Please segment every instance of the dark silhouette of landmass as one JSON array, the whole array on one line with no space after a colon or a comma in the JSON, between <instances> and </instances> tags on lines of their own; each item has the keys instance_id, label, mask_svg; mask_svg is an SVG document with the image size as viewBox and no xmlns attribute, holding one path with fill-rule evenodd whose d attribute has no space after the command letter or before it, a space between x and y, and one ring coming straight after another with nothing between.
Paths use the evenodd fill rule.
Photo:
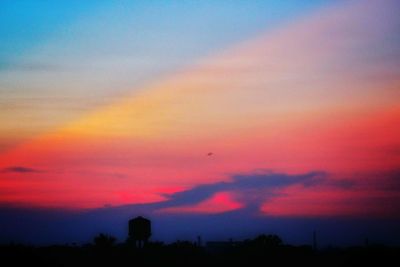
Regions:
<instances>
[{"instance_id":1,"label":"dark silhouette of landmass","mask_svg":"<svg viewBox=\"0 0 400 267\"><path fill-rule=\"evenodd\" d=\"M400 262L400 247L393 247L371 244L367 239L363 246L348 247L344 248L334 247L318 249L316 241L317 237L314 230L312 244L308 245L294 246L289 244L285 244L279 236L274 234L260 234L254 238L242 240L210 241L202 243L201 235L197 237L197 242L178 240L170 244L154 241L149 241L151 234L151 221L140 216L128 221L128 236L125 242L117 242L116 238L110 235L102 233L95 236L92 242L83 245L71 244L66 245L34 246L15 244L0 245L0 257L2 266L137 266L233 266L381 266L398 266Z\"/></svg>"},{"instance_id":2,"label":"dark silhouette of landmass","mask_svg":"<svg viewBox=\"0 0 400 267\"><path fill-rule=\"evenodd\" d=\"M256 238L240 241L220 241L208 242L203 246L191 241L179 241L169 244L164 244L160 242L146 242L142 248L136 247L128 242L116 243L114 238L103 233L94 238L93 243L86 244L81 246L73 245L57 245L40 247L12 244L0 246L0 258L3 266L211 266L215 265L224 266L360 266L398 266L400 251L400 247L389 247L377 245L368 245L356 247L340 248L332 248L316 251L310 245L294 246L286 244L276 235L260 235Z\"/></svg>"},{"instance_id":3,"label":"dark silhouette of landmass","mask_svg":"<svg viewBox=\"0 0 400 267\"><path fill-rule=\"evenodd\" d=\"M235 241L231 239L226 241L208 241L203 245L200 235L195 242L178 240L169 244L148 240L151 234L151 221L142 217L138 217L129 221L129 234L125 242L117 242L115 237L102 233L94 237L92 242L79 246L75 244L44 246L40 247L16 244L0 245L0 257L2 266L150 266L290 266L399 266L400 247L392 247L371 244L367 241L361 246L343 248L333 247L318 250L316 244L316 236L314 232L313 245L306 245L296 246L285 244L279 236L272 234L262 234L250 239ZM141 240L146 241L139 245L133 241Z\"/></svg>"}]
</instances>

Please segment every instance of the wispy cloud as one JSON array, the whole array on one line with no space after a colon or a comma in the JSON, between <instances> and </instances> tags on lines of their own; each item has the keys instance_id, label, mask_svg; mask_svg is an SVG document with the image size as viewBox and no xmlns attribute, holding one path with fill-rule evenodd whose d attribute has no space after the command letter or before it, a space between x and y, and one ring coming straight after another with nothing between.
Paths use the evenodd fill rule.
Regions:
<instances>
[{"instance_id":1,"label":"wispy cloud","mask_svg":"<svg viewBox=\"0 0 400 267\"><path fill-rule=\"evenodd\" d=\"M54 71L65 70L65 67L60 65L48 63L38 62L18 62L12 61L10 62L0 62L0 71L22 71L26 72L35 71Z\"/></svg>"},{"instance_id":2,"label":"wispy cloud","mask_svg":"<svg viewBox=\"0 0 400 267\"><path fill-rule=\"evenodd\" d=\"M6 173L34 173L41 172L40 170L28 167L20 166L9 166L11 167L3 168L1 171L1 172Z\"/></svg>"},{"instance_id":3,"label":"wispy cloud","mask_svg":"<svg viewBox=\"0 0 400 267\"><path fill-rule=\"evenodd\" d=\"M325 174L321 172L311 172L305 174L297 175L293 175L277 173L254 173L233 175L231 181L227 182L219 182L210 184L200 185L186 191L183 191L168 195L164 195L170 199L166 202L171 205L180 205L195 204L206 199L219 192L229 191L242 192L250 190L265 191L267 190L271 192L272 190L285 187L296 184L300 184L304 186L312 186L326 182Z\"/></svg>"},{"instance_id":4,"label":"wispy cloud","mask_svg":"<svg viewBox=\"0 0 400 267\"><path fill-rule=\"evenodd\" d=\"M224 209L220 213L233 212L251 217L255 215L266 214L265 209L270 214L274 214L272 208L278 205L281 209L277 215L307 216L324 215L328 209L330 216L364 216L368 215L385 216L398 210L399 190L399 173L397 169L386 173L365 173L360 176L337 177L332 174L317 171L300 174L290 174L270 172L254 172L233 174L230 181L219 182L195 186L189 189L171 194L164 194L166 200L154 203L127 205L130 211L141 212L147 214L152 214L160 212L164 213L209 213L206 206L208 205L211 212L222 203L215 196L226 195L230 197L229 202L236 205L235 209ZM289 208L289 213L284 212ZM198 211L200 206L202 210Z\"/></svg>"},{"instance_id":5,"label":"wispy cloud","mask_svg":"<svg viewBox=\"0 0 400 267\"><path fill-rule=\"evenodd\" d=\"M237 202L241 204L241 208L255 213L259 212L262 204L280 195L279 191L290 186L296 185L300 185L304 187L310 187L323 185L339 187L347 187L349 184L334 183L328 179L326 174L322 172L311 172L303 174L288 174L269 172L258 172L253 173L235 174L231 176L231 181L218 182L209 184L199 185L187 190L171 194L164 194L167 200L155 203L145 204L147 211L152 211L183 207L194 206L209 200L214 196L220 193L231 192Z\"/></svg>"}]
</instances>

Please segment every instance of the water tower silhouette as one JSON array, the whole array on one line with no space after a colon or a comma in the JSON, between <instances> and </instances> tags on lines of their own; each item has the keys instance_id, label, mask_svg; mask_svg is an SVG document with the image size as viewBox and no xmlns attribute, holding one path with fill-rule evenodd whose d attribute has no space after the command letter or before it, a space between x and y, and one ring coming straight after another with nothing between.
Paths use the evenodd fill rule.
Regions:
<instances>
[{"instance_id":1,"label":"water tower silhouette","mask_svg":"<svg viewBox=\"0 0 400 267\"><path fill-rule=\"evenodd\" d=\"M141 216L129 220L129 239L133 241L134 245L137 247L143 247L145 243L147 243L151 235L151 221Z\"/></svg>"}]
</instances>

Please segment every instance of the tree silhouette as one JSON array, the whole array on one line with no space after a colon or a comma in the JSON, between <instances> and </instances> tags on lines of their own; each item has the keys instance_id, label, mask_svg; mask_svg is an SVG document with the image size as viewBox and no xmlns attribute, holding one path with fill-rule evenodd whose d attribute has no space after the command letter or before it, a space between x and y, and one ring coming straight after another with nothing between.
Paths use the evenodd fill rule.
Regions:
<instances>
[{"instance_id":1,"label":"tree silhouette","mask_svg":"<svg viewBox=\"0 0 400 267\"><path fill-rule=\"evenodd\" d=\"M115 245L116 239L116 238L110 235L106 235L106 234L101 233L95 237L94 238L94 243L96 247L103 248L109 248Z\"/></svg>"},{"instance_id":2,"label":"tree silhouette","mask_svg":"<svg viewBox=\"0 0 400 267\"><path fill-rule=\"evenodd\" d=\"M276 235L267 235L263 234L258 236L253 240L253 243L258 246L269 247L276 247L281 246L283 242L282 241L280 237Z\"/></svg>"}]
</instances>

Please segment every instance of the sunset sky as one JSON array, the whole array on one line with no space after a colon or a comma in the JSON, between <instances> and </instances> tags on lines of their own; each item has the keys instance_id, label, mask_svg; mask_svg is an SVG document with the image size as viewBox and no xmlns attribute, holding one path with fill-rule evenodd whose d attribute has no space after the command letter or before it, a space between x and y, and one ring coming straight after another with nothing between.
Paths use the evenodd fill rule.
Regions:
<instances>
[{"instance_id":1,"label":"sunset sky","mask_svg":"<svg viewBox=\"0 0 400 267\"><path fill-rule=\"evenodd\" d=\"M0 2L0 218L13 210L69 212L79 214L130 207L133 217L138 207L149 216L212 216L236 212L258 220L297 218L347 218L395 221L400 219L400 5L397 0L335 1L324 0L294 1L9 1Z\"/></svg>"}]
</instances>

